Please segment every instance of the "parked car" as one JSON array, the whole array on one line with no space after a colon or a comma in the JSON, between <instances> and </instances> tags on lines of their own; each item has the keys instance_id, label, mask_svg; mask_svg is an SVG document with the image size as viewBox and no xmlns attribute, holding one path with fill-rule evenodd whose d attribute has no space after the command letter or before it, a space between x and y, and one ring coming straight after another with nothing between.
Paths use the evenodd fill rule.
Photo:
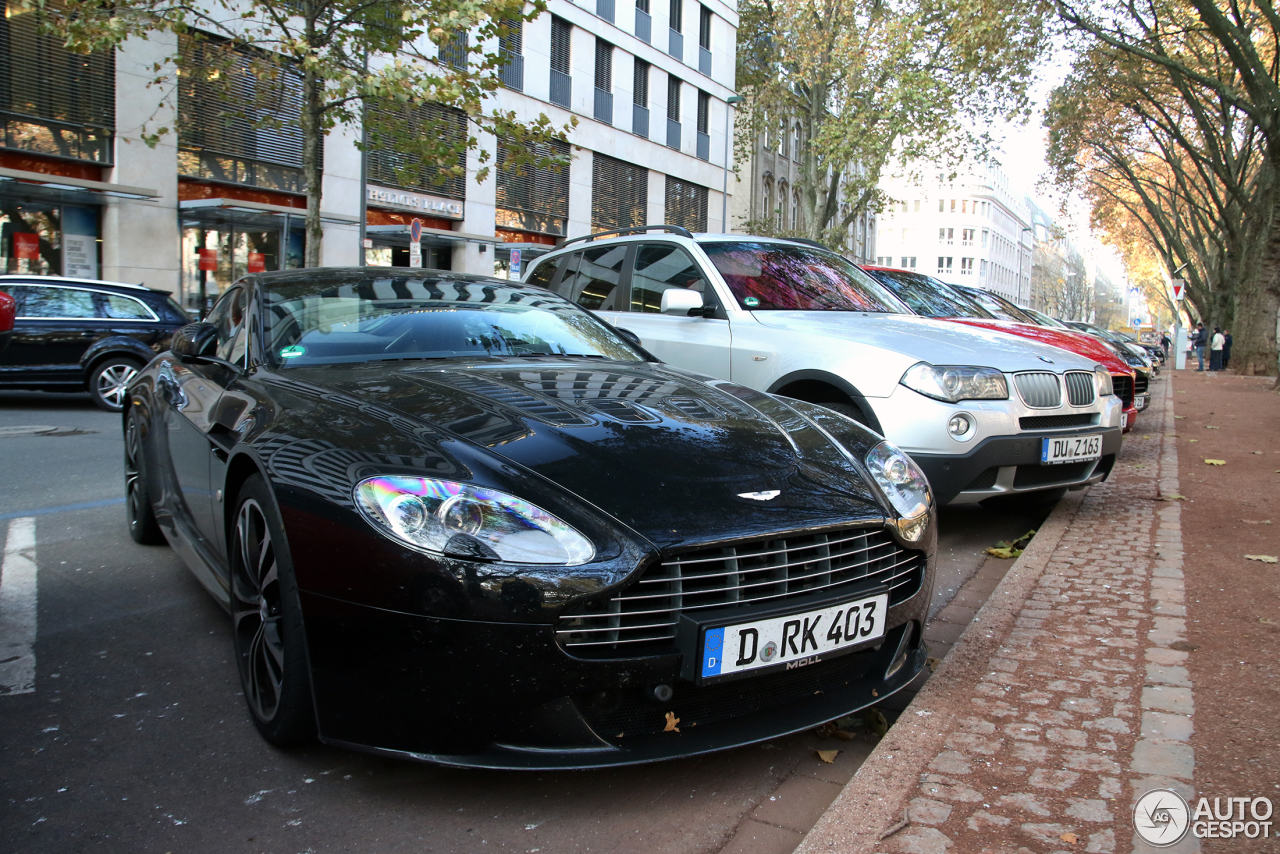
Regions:
<instances>
[{"instance_id":1,"label":"parked car","mask_svg":"<svg viewBox=\"0 0 1280 854\"><path fill-rule=\"evenodd\" d=\"M924 468L939 503L973 502L1021 495L1020 501L1055 500L1068 488L1102 480L1110 471L1121 442L1122 404L1112 393L1110 374L1094 361L1010 335L915 316L880 284L847 260L815 244L735 235L693 235L681 228L658 226L576 238L538 260L525 281L571 298L612 325L631 331L662 361L752 388L830 407L866 425L908 452Z\"/></svg>"},{"instance_id":2,"label":"parked car","mask_svg":"<svg viewBox=\"0 0 1280 854\"><path fill-rule=\"evenodd\" d=\"M1062 321L1067 325L1072 328L1111 342L1146 360L1152 364L1157 364L1164 358L1162 349L1154 345L1145 345L1131 335L1106 329L1090 323L1079 321ZM1161 354L1158 358L1157 353Z\"/></svg>"},{"instance_id":3,"label":"parked car","mask_svg":"<svg viewBox=\"0 0 1280 854\"><path fill-rule=\"evenodd\" d=\"M51 391L88 391L97 406L110 411L121 410L126 386L139 369L168 346L173 331L189 322L189 318L165 292L131 284L46 276L0 275L0 287L16 300L16 315L9 346L0 356L0 388Z\"/></svg>"},{"instance_id":4,"label":"parked car","mask_svg":"<svg viewBox=\"0 0 1280 854\"><path fill-rule=\"evenodd\" d=\"M251 717L264 738L281 745L310 740L462 767L540 768L621 765L719 750L813 727L878 701L909 683L926 660L921 637L934 579L935 510L925 477L909 457L871 431L830 410L667 367L568 300L518 283L437 271L367 268L287 271L248 276L223 294L207 321L179 329L172 348L133 379L124 418L128 529L140 543L166 539L233 618L234 654Z\"/></svg>"},{"instance_id":5,"label":"parked car","mask_svg":"<svg viewBox=\"0 0 1280 854\"><path fill-rule=\"evenodd\" d=\"M0 291L0 353L4 352L8 345L13 328L16 310L16 302L10 294Z\"/></svg>"},{"instance_id":6,"label":"parked car","mask_svg":"<svg viewBox=\"0 0 1280 854\"><path fill-rule=\"evenodd\" d=\"M1111 375L1113 390L1124 404L1126 433L1132 426L1138 413L1133 400L1133 370L1113 349L1089 335L1066 329L1052 329L1031 322L1031 318L1019 320L1005 310L998 316L965 289L958 288L916 271L874 266L862 266L917 314L1004 332L1067 350L1103 365Z\"/></svg>"},{"instance_id":7,"label":"parked car","mask_svg":"<svg viewBox=\"0 0 1280 854\"><path fill-rule=\"evenodd\" d=\"M1131 346L1121 339L1097 327L1076 321L1066 321L1052 319L1064 327L1089 334L1111 345L1135 370L1135 378L1134 395L1139 411L1145 410L1150 404L1149 381L1155 369L1150 359L1140 348Z\"/></svg>"}]
</instances>

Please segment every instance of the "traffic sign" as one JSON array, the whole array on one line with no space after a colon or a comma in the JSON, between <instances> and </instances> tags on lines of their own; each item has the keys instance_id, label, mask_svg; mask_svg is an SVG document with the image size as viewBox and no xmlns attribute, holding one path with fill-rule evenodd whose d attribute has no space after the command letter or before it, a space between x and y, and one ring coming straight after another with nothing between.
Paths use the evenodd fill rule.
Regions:
<instances>
[{"instance_id":1,"label":"traffic sign","mask_svg":"<svg viewBox=\"0 0 1280 854\"><path fill-rule=\"evenodd\" d=\"M411 222L409 227L410 241L409 266L412 268L420 268L423 266L421 249L422 223L420 219L414 218Z\"/></svg>"},{"instance_id":2,"label":"traffic sign","mask_svg":"<svg viewBox=\"0 0 1280 854\"><path fill-rule=\"evenodd\" d=\"M1184 298L1185 290L1185 281L1181 279L1173 279L1172 284L1174 299L1181 302Z\"/></svg>"},{"instance_id":3,"label":"traffic sign","mask_svg":"<svg viewBox=\"0 0 1280 854\"><path fill-rule=\"evenodd\" d=\"M411 242L418 243L421 239L423 225L420 219L415 218L411 221L409 230Z\"/></svg>"}]
</instances>

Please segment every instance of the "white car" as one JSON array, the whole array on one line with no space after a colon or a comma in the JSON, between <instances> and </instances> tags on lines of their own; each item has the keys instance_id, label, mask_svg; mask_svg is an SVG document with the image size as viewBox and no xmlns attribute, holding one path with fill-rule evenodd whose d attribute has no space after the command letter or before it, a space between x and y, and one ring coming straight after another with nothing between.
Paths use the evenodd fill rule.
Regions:
<instances>
[{"instance_id":1,"label":"white car","mask_svg":"<svg viewBox=\"0 0 1280 854\"><path fill-rule=\"evenodd\" d=\"M1053 501L1070 487L1101 481L1111 472L1122 441L1122 404L1105 369L1073 353L1009 335L916 316L857 266L816 244L736 235L693 234L675 226L625 229L572 240L532 265L524 280L571 298L614 326L637 335L645 348L668 364L760 390L827 406L869 426L909 453L927 473L938 503L969 503L1027 493Z\"/></svg>"}]
</instances>

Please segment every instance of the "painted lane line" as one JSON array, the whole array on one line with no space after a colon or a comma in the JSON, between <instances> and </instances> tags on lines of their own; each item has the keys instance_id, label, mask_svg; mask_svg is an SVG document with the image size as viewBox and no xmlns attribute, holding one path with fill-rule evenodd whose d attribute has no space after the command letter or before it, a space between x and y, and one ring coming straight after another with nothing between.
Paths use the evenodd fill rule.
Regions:
<instances>
[{"instance_id":1,"label":"painted lane line","mask_svg":"<svg viewBox=\"0 0 1280 854\"><path fill-rule=\"evenodd\" d=\"M35 644L37 624L37 566L35 558L35 517L11 519L5 544L3 562L0 566L0 695L30 693L35 691Z\"/></svg>"},{"instance_id":2,"label":"painted lane line","mask_svg":"<svg viewBox=\"0 0 1280 854\"><path fill-rule=\"evenodd\" d=\"M0 513L0 522L24 517L32 517L100 507L125 504L126 498L117 498L42 508Z\"/></svg>"}]
</instances>

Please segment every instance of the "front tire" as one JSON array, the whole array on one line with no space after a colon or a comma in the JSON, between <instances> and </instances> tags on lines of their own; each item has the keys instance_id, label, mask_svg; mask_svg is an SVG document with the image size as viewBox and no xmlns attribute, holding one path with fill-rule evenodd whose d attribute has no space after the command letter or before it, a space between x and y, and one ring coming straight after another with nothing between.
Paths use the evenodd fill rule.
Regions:
<instances>
[{"instance_id":1,"label":"front tire","mask_svg":"<svg viewBox=\"0 0 1280 854\"><path fill-rule=\"evenodd\" d=\"M138 372L141 366L137 360L124 357L109 357L95 367L89 377L89 390L95 404L101 409L112 412L119 412L123 409L127 393L127 386Z\"/></svg>"},{"instance_id":2,"label":"front tire","mask_svg":"<svg viewBox=\"0 0 1280 854\"><path fill-rule=\"evenodd\" d=\"M315 739L316 729L301 609L294 573L282 527L264 479L256 473L246 481L240 492L231 544L231 596L234 648L244 695L256 728L267 741L278 746L298 745Z\"/></svg>"},{"instance_id":3,"label":"front tire","mask_svg":"<svg viewBox=\"0 0 1280 854\"><path fill-rule=\"evenodd\" d=\"M166 541L157 521L149 495L149 487L145 464L145 452L140 421L136 410L131 410L126 418L124 462L126 494L126 515L130 537L137 543L145 545L161 545Z\"/></svg>"}]
</instances>

